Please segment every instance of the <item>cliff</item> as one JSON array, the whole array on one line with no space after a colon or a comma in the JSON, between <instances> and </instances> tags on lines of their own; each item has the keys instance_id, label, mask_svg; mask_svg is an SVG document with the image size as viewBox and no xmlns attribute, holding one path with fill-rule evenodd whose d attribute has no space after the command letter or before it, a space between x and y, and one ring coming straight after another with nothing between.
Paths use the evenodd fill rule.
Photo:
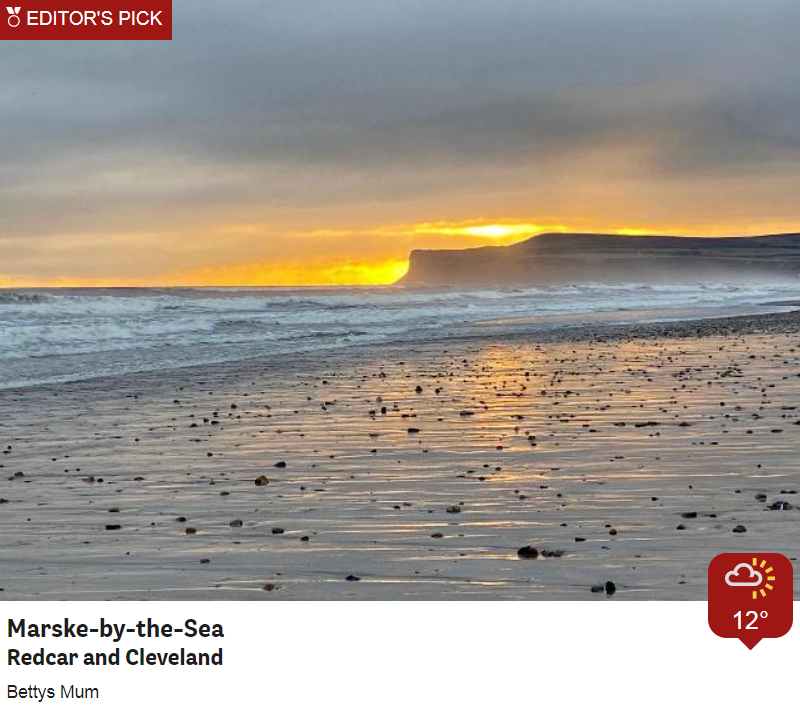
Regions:
<instances>
[{"instance_id":1,"label":"cliff","mask_svg":"<svg viewBox=\"0 0 800 710\"><path fill-rule=\"evenodd\" d=\"M800 278L800 234L792 234L731 238L702 238L558 233L540 235L510 246L455 250L416 250L411 253L409 272L397 283L409 286L452 286L545 285L588 282L638 282L713 281L749 278Z\"/></svg>"}]
</instances>

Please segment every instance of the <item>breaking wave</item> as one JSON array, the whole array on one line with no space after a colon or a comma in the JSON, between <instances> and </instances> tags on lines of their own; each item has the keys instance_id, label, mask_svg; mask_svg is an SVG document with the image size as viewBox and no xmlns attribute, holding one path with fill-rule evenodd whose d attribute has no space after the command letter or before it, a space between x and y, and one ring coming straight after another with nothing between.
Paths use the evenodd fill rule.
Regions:
<instances>
[{"instance_id":1,"label":"breaking wave","mask_svg":"<svg viewBox=\"0 0 800 710\"><path fill-rule=\"evenodd\" d=\"M779 301L800 300L800 281L785 283L572 284L563 286L474 290L378 288L301 289L276 288L200 289L134 289L0 290L0 388L77 380L136 371L156 370L275 354L301 352L414 338L432 339L468 333L489 323L497 332L535 326L598 322L626 322L686 317L761 312L780 307L765 305Z\"/></svg>"}]
</instances>

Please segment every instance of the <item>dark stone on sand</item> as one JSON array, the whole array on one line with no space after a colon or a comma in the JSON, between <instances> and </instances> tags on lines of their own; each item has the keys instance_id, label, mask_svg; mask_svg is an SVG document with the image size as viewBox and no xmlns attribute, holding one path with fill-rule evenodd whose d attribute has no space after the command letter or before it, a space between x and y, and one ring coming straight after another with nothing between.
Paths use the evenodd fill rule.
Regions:
<instances>
[{"instance_id":1,"label":"dark stone on sand","mask_svg":"<svg viewBox=\"0 0 800 710\"><path fill-rule=\"evenodd\" d=\"M275 468L278 468L282 469L287 467L287 465L285 461L280 461L275 464Z\"/></svg>"},{"instance_id":2,"label":"dark stone on sand","mask_svg":"<svg viewBox=\"0 0 800 710\"><path fill-rule=\"evenodd\" d=\"M441 539L445 536L440 532L434 532L436 533L431 534L431 538L437 539Z\"/></svg>"},{"instance_id":3,"label":"dark stone on sand","mask_svg":"<svg viewBox=\"0 0 800 710\"><path fill-rule=\"evenodd\" d=\"M268 592L273 592L278 590L279 589L278 585L277 585L273 583L267 583L262 586L263 591Z\"/></svg>"},{"instance_id":4,"label":"dark stone on sand","mask_svg":"<svg viewBox=\"0 0 800 710\"><path fill-rule=\"evenodd\" d=\"M121 530L122 526L119 524L107 524L104 528L108 531L114 531Z\"/></svg>"},{"instance_id":5,"label":"dark stone on sand","mask_svg":"<svg viewBox=\"0 0 800 710\"><path fill-rule=\"evenodd\" d=\"M410 434L416 434L420 433L420 429L411 427L407 429L407 433Z\"/></svg>"},{"instance_id":6,"label":"dark stone on sand","mask_svg":"<svg viewBox=\"0 0 800 710\"><path fill-rule=\"evenodd\" d=\"M761 502L766 502L767 498L767 494L759 493L754 496L755 499Z\"/></svg>"},{"instance_id":7,"label":"dark stone on sand","mask_svg":"<svg viewBox=\"0 0 800 710\"><path fill-rule=\"evenodd\" d=\"M538 549L532 546L524 546L518 549L517 554L520 559L535 559L539 557L539 553Z\"/></svg>"},{"instance_id":8,"label":"dark stone on sand","mask_svg":"<svg viewBox=\"0 0 800 710\"><path fill-rule=\"evenodd\" d=\"M612 528L608 531L608 534L611 536L615 536L618 534L616 529Z\"/></svg>"},{"instance_id":9,"label":"dark stone on sand","mask_svg":"<svg viewBox=\"0 0 800 710\"><path fill-rule=\"evenodd\" d=\"M261 486L265 486L269 484L269 479L265 476L260 476L255 479L255 485L261 487Z\"/></svg>"},{"instance_id":10,"label":"dark stone on sand","mask_svg":"<svg viewBox=\"0 0 800 710\"><path fill-rule=\"evenodd\" d=\"M187 527L184 532L188 535L193 535L197 533L197 529L194 527Z\"/></svg>"},{"instance_id":11,"label":"dark stone on sand","mask_svg":"<svg viewBox=\"0 0 800 710\"><path fill-rule=\"evenodd\" d=\"M604 588L605 592L609 596L613 596L616 592L616 587L615 583L611 581L607 581Z\"/></svg>"},{"instance_id":12,"label":"dark stone on sand","mask_svg":"<svg viewBox=\"0 0 800 710\"><path fill-rule=\"evenodd\" d=\"M310 537L307 535L305 535L300 538L301 543L302 542L308 542L310 541Z\"/></svg>"},{"instance_id":13,"label":"dark stone on sand","mask_svg":"<svg viewBox=\"0 0 800 710\"><path fill-rule=\"evenodd\" d=\"M675 528L678 530L685 530L686 528L686 526L682 524L680 524Z\"/></svg>"},{"instance_id":14,"label":"dark stone on sand","mask_svg":"<svg viewBox=\"0 0 800 710\"><path fill-rule=\"evenodd\" d=\"M273 527L271 531L273 535L280 535L285 533L285 529L280 527Z\"/></svg>"},{"instance_id":15,"label":"dark stone on sand","mask_svg":"<svg viewBox=\"0 0 800 710\"><path fill-rule=\"evenodd\" d=\"M587 538L583 537L575 537L575 542L585 542Z\"/></svg>"},{"instance_id":16,"label":"dark stone on sand","mask_svg":"<svg viewBox=\"0 0 800 710\"><path fill-rule=\"evenodd\" d=\"M210 564L211 560L208 558L203 558L199 560L200 564Z\"/></svg>"},{"instance_id":17,"label":"dark stone on sand","mask_svg":"<svg viewBox=\"0 0 800 710\"><path fill-rule=\"evenodd\" d=\"M541 555L546 558L558 558L562 557L565 553L561 550L542 550Z\"/></svg>"},{"instance_id":18,"label":"dark stone on sand","mask_svg":"<svg viewBox=\"0 0 800 710\"><path fill-rule=\"evenodd\" d=\"M232 528L239 528L243 527L243 521L240 519L233 519L228 525Z\"/></svg>"},{"instance_id":19,"label":"dark stone on sand","mask_svg":"<svg viewBox=\"0 0 800 710\"><path fill-rule=\"evenodd\" d=\"M694 519L698 517L698 516L697 512L687 512L681 514L681 517L685 519Z\"/></svg>"},{"instance_id":20,"label":"dark stone on sand","mask_svg":"<svg viewBox=\"0 0 800 710\"><path fill-rule=\"evenodd\" d=\"M461 513L461 507L458 505L453 505L446 508L446 512L450 514L457 514Z\"/></svg>"},{"instance_id":21,"label":"dark stone on sand","mask_svg":"<svg viewBox=\"0 0 800 710\"><path fill-rule=\"evenodd\" d=\"M775 511L792 510L793 508L792 504L784 501L776 501L769 506L769 509Z\"/></svg>"},{"instance_id":22,"label":"dark stone on sand","mask_svg":"<svg viewBox=\"0 0 800 710\"><path fill-rule=\"evenodd\" d=\"M360 577L350 574L352 575L348 575L345 579L345 581L350 582L356 582L360 581Z\"/></svg>"},{"instance_id":23,"label":"dark stone on sand","mask_svg":"<svg viewBox=\"0 0 800 710\"><path fill-rule=\"evenodd\" d=\"M733 528L732 532L741 534L742 533L746 533L747 531L746 527L743 525L738 525Z\"/></svg>"}]
</instances>

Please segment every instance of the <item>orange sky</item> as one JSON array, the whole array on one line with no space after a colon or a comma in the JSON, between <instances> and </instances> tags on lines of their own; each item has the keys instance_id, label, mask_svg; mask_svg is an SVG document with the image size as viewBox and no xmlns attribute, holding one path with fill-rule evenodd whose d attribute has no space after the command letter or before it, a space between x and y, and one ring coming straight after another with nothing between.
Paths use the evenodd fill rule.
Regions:
<instances>
[{"instance_id":1,"label":"orange sky","mask_svg":"<svg viewBox=\"0 0 800 710\"><path fill-rule=\"evenodd\" d=\"M0 274L0 287L203 286L245 286L382 285L394 283L405 274L408 266L407 256L411 248L468 248L489 245L508 245L545 232L592 231L627 235L648 234L672 234L709 237L791 231L791 225L741 225L738 230L708 226L692 228L668 225L645 228L600 225L545 223L519 219L499 220L476 219L471 220L428 222L354 229L314 229L289 233L288 239L294 241L301 255L274 256L261 259L248 259L246 255L259 251L259 246L270 232L269 226L252 223L222 224L206 236L194 235L191 248L175 250L169 263L157 266L150 273L122 275L112 273L130 266L129 259L136 260L156 243L164 243L164 234L120 235L108 241L119 246L119 267L112 258L105 266L112 274L95 276L57 275L41 278ZM56 251L81 240L58 235ZM180 239L167 239L180 244Z\"/></svg>"},{"instance_id":2,"label":"orange sky","mask_svg":"<svg viewBox=\"0 0 800 710\"><path fill-rule=\"evenodd\" d=\"M312 3L247 3L247 11L226 13L224 42L217 41L220 18L206 2L182 4L179 40L143 45L133 42L0 43L3 89L0 93L0 286L87 285L248 285L387 284L401 277L412 249L472 247L510 243L542 231L731 236L800 231L800 82L799 3L783 0L649 3L633 0L569 3L546 0L408 0L392 3L318 0Z\"/></svg>"}]
</instances>

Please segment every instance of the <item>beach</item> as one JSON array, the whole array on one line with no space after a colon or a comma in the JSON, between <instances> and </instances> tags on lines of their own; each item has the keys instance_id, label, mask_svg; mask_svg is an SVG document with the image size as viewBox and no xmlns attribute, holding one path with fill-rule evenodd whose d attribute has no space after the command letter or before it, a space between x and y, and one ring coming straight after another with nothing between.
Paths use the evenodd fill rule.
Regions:
<instances>
[{"instance_id":1,"label":"beach","mask_svg":"<svg viewBox=\"0 0 800 710\"><path fill-rule=\"evenodd\" d=\"M800 326L796 313L771 315L685 322L574 328L500 336L413 340L405 343L275 356L0 391L0 599L289 600L342 599L705 600L707 564L718 553L738 551L779 552L796 561L800 480Z\"/></svg>"}]
</instances>

